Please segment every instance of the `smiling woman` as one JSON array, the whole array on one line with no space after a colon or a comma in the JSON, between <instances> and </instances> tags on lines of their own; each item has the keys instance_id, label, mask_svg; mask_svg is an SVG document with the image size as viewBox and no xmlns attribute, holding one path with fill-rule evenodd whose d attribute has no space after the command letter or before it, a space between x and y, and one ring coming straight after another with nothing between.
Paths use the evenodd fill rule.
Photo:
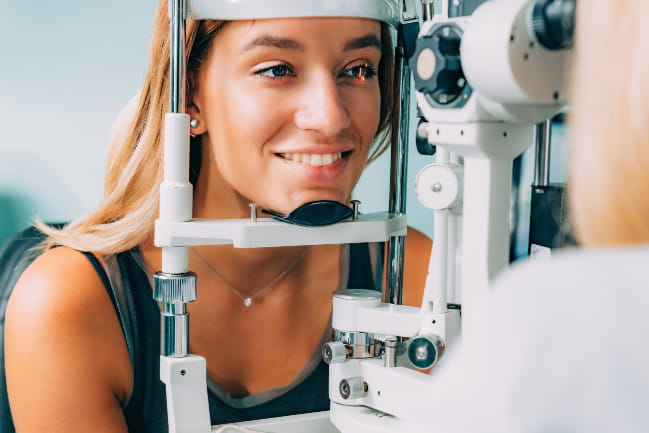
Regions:
<instances>
[{"instance_id":1,"label":"smiling woman","mask_svg":"<svg viewBox=\"0 0 649 433\"><path fill-rule=\"evenodd\" d=\"M124 112L109 151L103 201L96 210L59 230L38 226L47 236L43 252L18 280L7 309L5 346L8 391L18 432L61 431L161 432L167 429L164 387L159 380L159 307L151 298L150 276L161 267L161 250L153 245L153 225L159 206L159 185L162 179L162 122L168 107L169 70L167 1L160 1L147 77L140 94ZM321 17L234 21L189 21L187 28L187 112L191 118L191 179L194 186L193 217L216 219L247 217L250 202L283 214L314 200L331 200L346 204L369 159L384 150L393 117L392 45L387 25L370 19ZM322 410L329 407L327 368L319 358L321 343L330 333L331 294L338 289L352 287L373 288L373 245L236 249L228 245L193 247L189 265L197 275L198 299L187 306L192 319L189 349L207 359L210 412L213 424ZM413 229L407 240L404 301L413 305L420 301L431 242Z\"/></svg>"},{"instance_id":2,"label":"smiling woman","mask_svg":"<svg viewBox=\"0 0 649 433\"><path fill-rule=\"evenodd\" d=\"M285 214L305 203L316 200L347 201L367 161L368 153L379 128L380 87L375 73L381 59L381 27L377 21L349 18L316 18L230 22L214 38L187 111L199 124L191 130L194 135L202 135L204 171L210 175L198 177L196 217L239 217L248 214L250 201ZM225 202L233 204L225 209L220 204Z\"/></svg>"}]
</instances>

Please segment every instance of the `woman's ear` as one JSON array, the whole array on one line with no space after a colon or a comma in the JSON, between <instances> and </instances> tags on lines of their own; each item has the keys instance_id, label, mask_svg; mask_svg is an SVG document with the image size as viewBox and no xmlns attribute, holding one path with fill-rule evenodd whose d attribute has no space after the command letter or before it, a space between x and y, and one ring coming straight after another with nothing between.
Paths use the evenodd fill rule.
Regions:
<instances>
[{"instance_id":1,"label":"woman's ear","mask_svg":"<svg viewBox=\"0 0 649 433\"><path fill-rule=\"evenodd\" d=\"M203 134L207 131L206 125L204 120L201 115L199 107L194 103L190 103L187 107L187 113L190 117L190 133L195 136Z\"/></svg>"}]
</instances>

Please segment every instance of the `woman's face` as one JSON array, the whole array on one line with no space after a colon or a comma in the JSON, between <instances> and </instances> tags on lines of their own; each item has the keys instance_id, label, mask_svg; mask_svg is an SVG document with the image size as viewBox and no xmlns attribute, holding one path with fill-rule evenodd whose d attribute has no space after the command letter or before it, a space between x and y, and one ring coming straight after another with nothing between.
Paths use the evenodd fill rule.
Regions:
<instances>
[{"instance_id":1,"label":"woman's face","mask_svg":"<svg viewBox=\"0 0 649 433\"><path fill-rule=\"evenodd\" d=\"M203 144L211 149L212 155L203 165L210 164L208 183L218 183L218 189L206 199L211 201L235 199L242 208L253 202L278 212L287 213L305 203L316 200L346 201L364 168L370 147L378 127L381 102L377 71L381 55L380 23L372 20L352 18L294 18L230 22L214 38L205 63L199 72L198 86L188 110L191 117L199 119L199 125L191 130L195 134L203 134Z\"/></svg>"}]
</instances>

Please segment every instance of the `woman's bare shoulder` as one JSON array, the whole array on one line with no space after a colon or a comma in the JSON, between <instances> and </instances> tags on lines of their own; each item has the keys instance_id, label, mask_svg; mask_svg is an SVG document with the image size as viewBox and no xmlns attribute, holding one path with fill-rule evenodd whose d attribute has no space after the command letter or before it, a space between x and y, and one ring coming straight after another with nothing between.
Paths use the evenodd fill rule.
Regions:
<instances>
[{"instance_id":1,"label":"woman's bare shoulder","mask_svg":"<svg viewBox=\"0 0 649 433\"><path fill-rule=\"evenodd\" d=\"M431 250L433 243L425 234L418 230L408 226L408 232L405 243L404 280L403 305L420 306L422 299L428 268Z\"/></svg>"},{"instance_id":2,"label":"woman's bare shoulder","mask_svg":"<svg viewBox=\"0 0 649 433\"><path fill-rule=\"evenodd\" d=\"M120 325L110 299L99 276L89 260L77 251L64 247L58 247L43 253L25 271L17 282L7 305L5 328L5 347L7 387L17 431L53 430L51 420L56 419L61 423L55 423L61 431L76 431L107 423L108 431L125 431L120 403L127 398L131 379L129 358Z\"/></svg>"}]
</instances>

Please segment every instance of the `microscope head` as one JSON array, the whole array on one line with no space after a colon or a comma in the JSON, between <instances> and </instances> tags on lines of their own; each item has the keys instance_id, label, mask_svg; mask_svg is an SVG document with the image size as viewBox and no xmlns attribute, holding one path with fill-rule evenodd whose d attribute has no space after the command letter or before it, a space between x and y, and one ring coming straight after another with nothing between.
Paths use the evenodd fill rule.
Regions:
<instances>
[{"instance_id":1,"label":"microscope head","mask_svg":"<svg viewBox=\"0 0 649 433\"><path fill-rule=\"evenodd\" d=\"M425 23L420 32L415 53L411 60L419 106L426 118L449 123L484 122L538 123L550 117L565 105L568 92L568 78L574 22L574 1L538 0L492 0L482 4L470 16L448 19L438 17Z\"/></svg>"}]
</instances>

